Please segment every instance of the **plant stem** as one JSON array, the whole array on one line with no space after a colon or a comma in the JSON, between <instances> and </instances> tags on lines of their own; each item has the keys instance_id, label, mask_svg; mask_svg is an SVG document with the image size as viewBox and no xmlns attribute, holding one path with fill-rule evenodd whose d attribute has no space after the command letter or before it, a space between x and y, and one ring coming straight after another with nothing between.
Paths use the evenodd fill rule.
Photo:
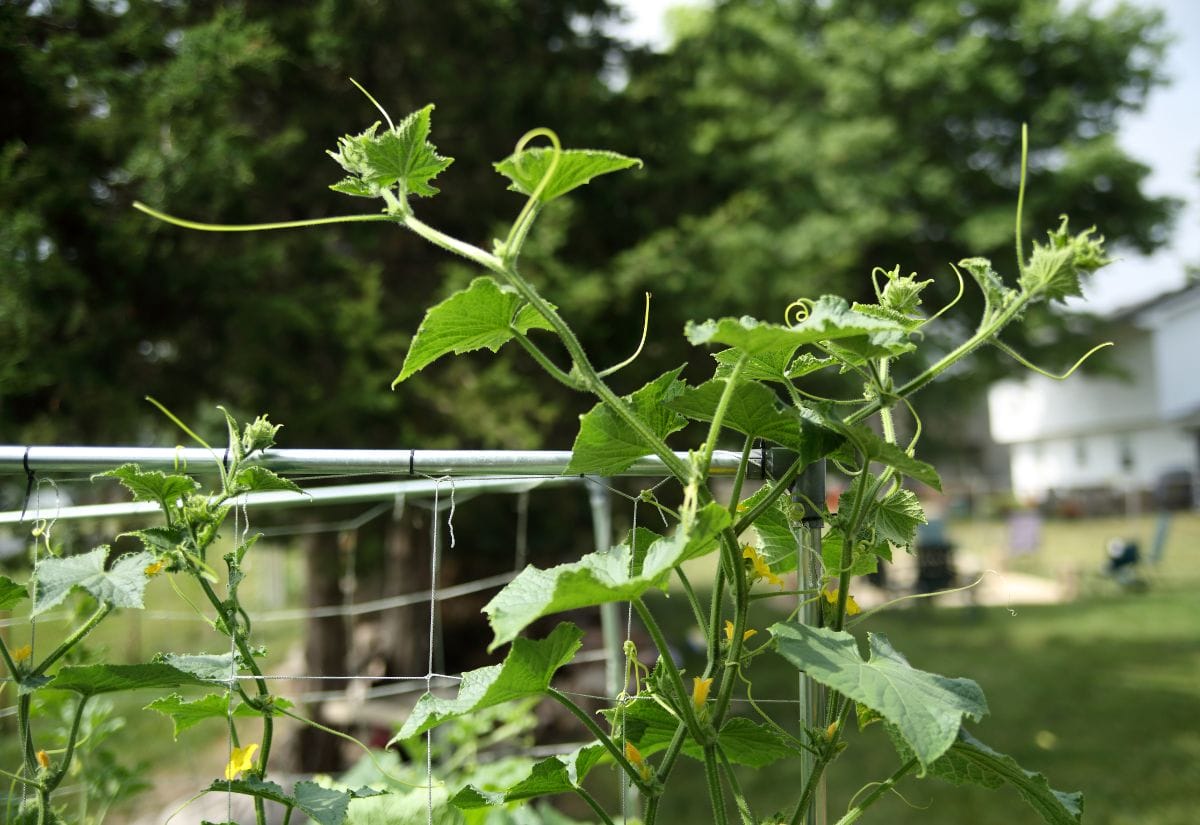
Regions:
<instances>
[{"instance_id":1,"label":"plant stem","mask_svg":"<svg viewBox=\"0 0 1200 825\"><path fill-rule=\"evenodd\" d=\"M685 725L681 723L677 726L674 734L656 773L656 779L660 787L664 788L678 758L685 740L687 731ZM661 794L652 797L648 800L645 812L645 825L654 825L661 798Z\"/></svg>"},{"instance_id":2,"label":"plant stem","mask_svg":"<svg viewBox=\"0 0 1200 825\"><path fill-rule=\"evenodd\" d=\"M105 602L99 607L86 622L55 648L29 675L34 676L39 676L44 674L47 668L59 659L91 632L98 624L102 620L114 609L112 604Z\"/></svg>"},{"instance_id":3,"label":"plant stem","mask_svg":"<svg viewBox=\"0 0 1200 825\"><path fill-rule=\"evenodd\" d=\"M727 825L727 820L724 798L721 787L719 771L715 751L715 746L710 744L704 747L704 758L705 774L713 816L713 822L717 825Z\"/></svg>"},{"instance_id":4,"label":"plant stem","mask_svg":"<svg viewBox=\"0 0 1200 825\"><path fill-rule=\"evenodd\" d=\"M743 353L738 359L726 380L726 383L710 423L709 433L703 446L700 466L696 468L703 478L707 477L712 458L730 402L737 388L741 372L749 356Z\"/></svg>"},{"instance_id":5,"label":"plant stem","mask_svg":"<svg viewBox=\"0 0 1200 825\"><path fill-rule=\"evenodd\" d=\"M572 788L578 796L586 803L601 820L604 825L614 825L613 821L590 793L585 790L582 786L576 785Z\"/></svg>"},{"instance_id":6,"label":"plant stem","mask_svg":"<svg viewBox=\"0 0 1200 825\"><path fill-rule=\"evenodd\" d=\"M266 681L237 625L235 611L231 609L227 612L220 599L207 580L197 574L196 579L208 599L220 617L245 665L254 676L260 700L269 699L270 693ZM260 753L258 774L260 779L265 779L273 738L273 716L269 713L261 713L262 736L259 748ZM255 797L255 812L258 825L266 825L265 809L261 797Z\"/></svg>"},{"instance_id":7,"label":"plant stem","mask_svg":"<svg viewBox=\"0 0 1200 825\"><path fill-rule=\"evenodd\" d=\"M589 731L609 752L617 763L625 772L640 791L650 797L656 796L657 792L643 778L638 770L629 761L625 755L608 734L604 732L588 714L568 697L553 687L547 689L547 694L561 704L578 719L582 722Z\"/></svg>"},{"instance_id":8,"label":"plant stem","mask_svg":"<svg viewBox=\"0 0 1200 825\"><path fill-rule=\"evenodd\" d=\"M502 274L506 271L500 258L477 247L452 237L424 223L410 213L403 217L403 225L426 240L441 248L465 258L491 271Z\"/></svg>"},{"instance_id":9,"label":"plant stem","mask_svg":"<svg viewBox=\"0 0 1200 825\"><path fill-rule=\"evenodd\" d=\"M743 825L755 825L757 821L737 779L735 771L724 750L718 743L716 749L720 764L739 813L743 821Z\"/></svg>"},{"instance_id":10,"label":"plant stem","mask_svg":"<svg viewBox=\"0 0 1200 825\"><path fill-rule=\"evenodd\" d=\"M886 793L890 791L894 786L918 765L918 759L912 758L902 766L887 779L880 783L861 801L848 810L845 815L835 825L849 825L858 820L867 809Z\"/></svg>"},{"instance_id":11,"label":"plant stem","mask_svg":"<svg viewBox=\"0 0 1200 825\"><path fill-rule=\"evenodd\" d=\"M519 332L512 330L517 341L549 375L560 383L575 391L580 389L578 382L558 367L525 335Z\"/></svg>"},{"instance_id":12,"label":"plant stem","mask_svg":"<svg viewBox=\"0 0 1200 825\"><path fill-rule=\"evenodd\" d=\"M0 658L3 658L6 667L10 675L11 679L15 682L19 681L17 664L12 658L4 639L0 636Z\"/></svg>"},{"instance_id":13,"label":"plant stem","mask_svg":"<svg viewBox=\"0 0 1200 825\"><path fill-rule=\"evenodd\" d=\"M632 604L655 643L677 697L677 703L690 733L699 744L704 745L710 737L706 736L696 716L691 696L684 683L678 669L672 660L670 648L661 629L641 598L633 600Z\"/></svg>"},{"instance_id":14,"label":"plant stem","mask_svg":"<svg viewBox=\"0 0 1200 825\"><path fill-rule=\"evenodd\" d=\"M53 777L46 782L46 792L53 791L62 781L70 767L85 707L89 697L81 695L74 714L65 752L60 767Z\"/></svg>"},{"instance_id":15,"label":"plant stem","mask_svg":"<svg viewBox=\"0 0 1200 825\"><path fill-rule=\"evenodd\" d=\"M730 703L735 683L735 672L741 657L749 599L748 586L741 556L735 534L727 529L722 536L722 552L726 557L730 572L730 579L734 608L733 628L727 651L717 697L711 718L715 728L719 729L724 719Z\"/></svg>"},{"instance_id":16,"label":"plant stem","mask_svg":"<svg viewBox=\"0 0 1200 825\"><path fill-rule=\"evenodd\" d=\"M688 578L684 572L682 566L676 566L674 570L684 590L698 627L703 630L706 625L703 615L702 609L697 596Z\"/></svg>"},{"instance_id":17,"label":"plant stem","mask_svg":"<svg viewBox=\"0 0 1200 825\"><path fill-rule=\"evenodd\" d=\"M743 448L738 466L736 470L731 491L729 510L731 518L736 518L741 493L747 473L750 455L753 449L754 441L754 436L747 436Z\"/></svg>"}]
</instances>

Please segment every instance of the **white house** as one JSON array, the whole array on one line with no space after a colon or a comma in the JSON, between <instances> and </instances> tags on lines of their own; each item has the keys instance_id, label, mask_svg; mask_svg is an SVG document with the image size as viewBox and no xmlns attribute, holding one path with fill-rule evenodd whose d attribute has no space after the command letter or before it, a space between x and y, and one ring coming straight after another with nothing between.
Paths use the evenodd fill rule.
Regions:
<instances>
[{"instance_id":1,"label":"white house","mask_svg":"<svg viewBox=\"0 0 1200 825\"><path fill-rule=\"evenodd\" d=\"M987 396L992 439L1009 447L1013 493L1022 499L1044 500L1047 496L1086 491L1107 490L1128 495L1156 491L1165 484L1200 486L1200 284L1195 284L1122 313L1124 336L1116 342L1116 358L1127 377L1100 377L1078 374L1061 383L1036 374L992 385Z\"/></svg>"}]
</instances>

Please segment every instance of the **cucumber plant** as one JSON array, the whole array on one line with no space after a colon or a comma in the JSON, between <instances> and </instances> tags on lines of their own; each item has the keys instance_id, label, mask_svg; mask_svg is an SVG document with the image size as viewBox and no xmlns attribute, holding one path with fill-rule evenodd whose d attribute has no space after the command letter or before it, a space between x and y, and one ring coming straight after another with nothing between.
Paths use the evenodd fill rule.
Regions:
<instances>
[{"instance_id":1,"label":"cucumber plant","mask_svg":"<svg viewBox=\"0 0 1200 825\"><path fill-rule=\"evenodd\" d=\"M392 387L448 356L515 343L554 380L596 401L581 419L567 474L616 475L647 455L656 457L679 488L682 503L674 510L647 496L673 526L658 533L640 525L616 546L549 569L526 568L484 607L496 648L509 646L501 663L463 674L457 697L422 696L392 742L416 742L422 733L518 699L540 698L562 704L593 740L573 752L528 762L522 776L437 790L447 821L484 822L488 811L559 793L578 794L599 821L611 825L615 816L584 785L599 764L612 764L642 800L642 823L672 821L672 780L681 757L702 763L713 823L816 822L822 779L848 745L846 724L881 725L896 750L896 771L884 782L870 782L848 806L838 825L854 822L910 773L991 787L1010 784L1044 821L1058 825L1081 822L1083 802L976 739L966 727L989 711L978 684L917 669L882 634L860 633L865 620L850 592L851 578L912 545L924 512L908 481L939 488L937 470L915 456L920 433L900 444L893 416L898 407L920 422L911 396L981 346L1006 347L997 336L1034 304L1079 294L1081 279L1107 263L1102 237L1070 231L1066 218L1026 255L1021 233L1024 173L1016 212L1016 277L1005 280L985 258L966 258L955 266L962 296L963 270L983 293L983 312L971 335L927 365L916 358L929 317L920 310L926 282L895 269L874 271L875 302L856 304L834 294L796 300L778 324L740 316L689 322L682 334L714 361L711 379L692 386L675 367L628 395L619 395L607 379L627 364L599 367L560 310L520 269L522 249L543 209L599 177L640 166L640 160L609 151L564 148L550 129L531 130L495 168L526 201L504 236L487 249L449 235L417 218L414 199L438 194L432 181L452 163L430 142L432 104L396 122L371 98L385 120L339 140L331 155L346 175L331 188L349 196L383 201L379 212L308 221L232 226L191 222L136 204L145 213L186 228L247 232L354 220L394 224L481 268L481 276L426 312ZM188 475L148 473L130 465L111 472L139 499L158 502L167 523L136 533L146 549L105 568L104 554L40 561L28 586L0 579L0 608L32 595L35 613L58 603L76 586L98 601L97 613L43 660L31 664L0 643L0 654L18 688L23 764L5 775L31 792L17 822L58 822L49 800L71 759L70 746L56 765L33 746L29 694L44 689L74 690L81 710L91 695L119 689L222 685L225 690L190 702L173 693L151 703L181 726L211 716L227 719L234 747L225 775L206 789L252 795L261 825L267 800L330 825L386 814L392 822L426 821L407 795L399 808L371 792L302 781L288 792L266 778L275 716L298 716L268 689L250 639L251 621L237 595L249 539L224 556L226 593L219 596L207 553L234 500L242 492L291 485L247 460L273 441L276 428L262 418L241 430L230 418L228 460L219 459L220 489L202 494ZM228 654L171 657L141 666L50 667L115 607L138 607L147 580L161 572L194 576L213 610L211 624L231 643ZM598 721L552 683L581 648L582 630L565 621L540 640L523 635L535 621L561 612L614 602L630 602L658 651L657 665L646 669L629 648L625 688ZM802 729L789 730L758 709L749 694L754 666L766 657L779 657L825 691L824 701ZM679 668L648 597L678 579L704 638L705 664L696 675ZM760 766L794 759L802 779L787 811L765 814L743 793L733 766ZM821 501L792 502L791 486L806 467L832 461L852 479L835 513ZM718 501L709 488L714 451L726 436L743 443L729 501ZM752 495L742 494L755 443L761 439L786 457L773 478ZM823 398L811 393L811 378L825 370L859 378L863 391L851 398ZM786 619L760 629L750 625L751 604L787 598ZM698 593L681 565L711 554L717 558L713 580ZM819 551L799 540L807 511L828 526ZM239 743L232 719L243 714L261 719L259 742ZM703 441L677 453L673 442L690 421L707 428ZM819 574L811 587L788 588L782 576L802 566ZM734 715L734 700L746 698L756 716ZM797 597L819 610L793 610Z\"/></svg>"}]
</instances>

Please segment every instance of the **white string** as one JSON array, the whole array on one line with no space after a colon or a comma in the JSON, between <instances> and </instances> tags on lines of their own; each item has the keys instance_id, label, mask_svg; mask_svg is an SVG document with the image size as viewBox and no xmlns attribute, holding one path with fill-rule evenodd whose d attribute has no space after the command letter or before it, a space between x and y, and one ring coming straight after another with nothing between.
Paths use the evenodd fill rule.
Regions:
<instances>
[{"instance_id":1,"label":"white string","mask_svg":"<svg viewBox=\"0 0 1200 825\"><path fill-rule=\"evenodd\" d=\"M310 608L291 608L255 613L255 624L279 622L292 622L308 618L321 618L359 616L427 602L429 598L428 591L415 592L376 600L359 602L352 605L329 605ZM437 595L438 601L445 601L482 591L503 586L517 576L515 572L508 572L440 589ZM202 622L207 623L208 619L189 611L161 610L153 609L142 612L147 618ZM38 617L41 623L63 621L71 618L71 614L66 612L55 612ZM7 619L0 619L0 628L26 624L28 620L20 616Z\"/></svg>"},{"instance_id":2,"label":"white string","mask_svg":"<svg viewBox=\"0 0 1200 825\"><path fill-rule=\"evenodd\" d=\"M432 680L434 673L434 649L438 599L437 591L440 557L440 511L439 504L441 483L446 480L450 480L451 490L451 505L447 523L450 535L450 545L452 549L455 545L453 522L455 504L453 479L447 476L435 479L435 485L432 511L431 544L430 600L426 686L426 692L432 692ZM432 755L432 728L426 731L426 775L427 797L427 825L433 825L433 778Z\"/></svg>"},{"instance_id":3,"label":"white string","mask_svg":"<svg viewBox=\"0 0 1200 825\"><path fill-rule=\"evenodd\" d=\"M37 481L32 492L34 529L33 564L34 575L30 576L30 599L29 630L30 662L36 662L36 622L33 614L36 607L38 582L36 572L43 540L47 548L51 548L51 533L57 518L57 513L62 504L61 497L57 484L51 478L42 478ZM41 516L41 489L43 484L48 484L55 492L55 515L43 522ZM21 796L22 806L26 804L28 787L23 781L21 787ZM25 749L25 743L21 742L21 748ZM30 502L26 501L26 507Z\"/></svg>"}]
</instances>

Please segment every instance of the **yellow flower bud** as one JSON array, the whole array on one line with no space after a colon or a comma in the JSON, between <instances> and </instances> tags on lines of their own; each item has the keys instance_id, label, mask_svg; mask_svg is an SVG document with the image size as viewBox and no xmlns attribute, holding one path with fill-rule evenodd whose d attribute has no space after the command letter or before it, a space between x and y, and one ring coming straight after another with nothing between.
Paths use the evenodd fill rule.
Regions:
<instances>
[{"instance_id":1,"label":"yellow flower bud","mask_svg":"<svg viewBox=\"0 0 1200 825\"><path fill-rule=\"evenodd\" d=\"M20 663L31 658L32 654L32 646L27 644L12 650L12 658L15 663Z\"/></svg>"},{"instance_id":2,"label":"yellow flower bud","mask_svg":"<svg viewBox=\"0 0 1200 825\"><path fill-rule=\"evenodd\" d=\"M50 765L50 759L48 753L44 750L38 750L36 754L36 759L39 765L43 769L49 769Z\"/></svg>"},{"instance_id":3,"label":"yellow flower bud","mask_svg":"<svg viewBox=\"0 0 1200 825\"><path fill-rule=\"evenodd\" d=\"M710 678L693 677L693 692L692 696L694 708L698 710L704 707L708 700L711 687L714 679Z\"/></svg>"}]
</instances>

